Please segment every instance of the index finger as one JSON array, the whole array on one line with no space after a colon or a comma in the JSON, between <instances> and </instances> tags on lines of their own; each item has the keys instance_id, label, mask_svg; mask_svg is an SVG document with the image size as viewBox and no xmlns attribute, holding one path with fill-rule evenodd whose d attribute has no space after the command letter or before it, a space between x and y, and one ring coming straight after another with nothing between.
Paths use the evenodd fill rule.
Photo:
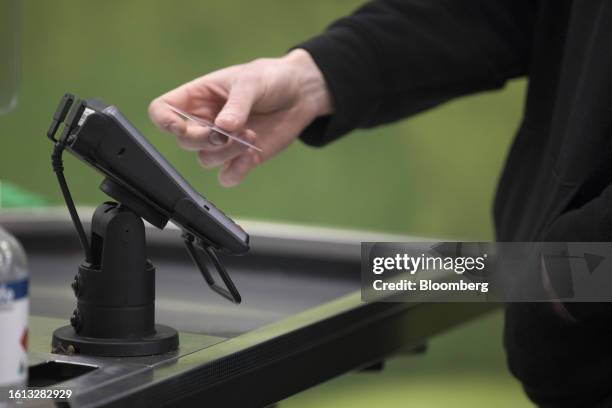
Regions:
<instances>
[{"instance_id":1,"label":"index finger","mask_svg":"<svg viewBox=\"0 0 612 408\"><path fill-rule=\"evenodd\" d=\"M185 84L153 100L148 107L148 112L151 120L160 130L180 135L184 134L186 130L186 125L184 119L166 105L169 104L185 109L188 103L189 93L187 89L187 84Z\"/></svg>"}]
</instances>

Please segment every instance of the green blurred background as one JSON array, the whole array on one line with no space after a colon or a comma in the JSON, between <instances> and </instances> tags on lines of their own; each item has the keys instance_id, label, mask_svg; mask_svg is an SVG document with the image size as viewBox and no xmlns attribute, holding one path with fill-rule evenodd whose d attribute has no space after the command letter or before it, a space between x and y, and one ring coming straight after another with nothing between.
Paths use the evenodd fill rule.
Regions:
<instances>
[{"instance_id":1,"label":"green blurred background","mask_svg":"<svg viewBox=\"0 0 612 408\"><path fill-rule=\"evenodd\" d=\"M29 0L22 3L22 75L17 109L0 118L0 180L37 195L50 204L60 203L60 195L50 165L50 144L44 135L59 97L67 91L86 97L96 97L116 105L157 146L197 189L233 217L250 218L468 240L487 240L493 238L490 209L495 186L507 149L519 121L525 81L512 82L502 91L463 98L406 121L366 131L359 131L323 149L312 149L297 143L279 157L261 166L240 187L225 190L216 182L216 172L199 168L193 155L179 150L172 137L158 132L147 118L146 107L154 97L182 83L213 70L263 56L280 56L291 46L321 31L332 20L350 12L362 2L354 0L166 1L121 1ZM530 406L517 384L506 371L501 341L502 314L496 313L433 340L426 355L393 359L382 373L352 373L284 401L282 407L449 406ZM67 176L77 202L92 206L105 199L98 189L100 177L67 156ZM25 201L12 200L14 206Z\"/></svg>"}]
</instances>

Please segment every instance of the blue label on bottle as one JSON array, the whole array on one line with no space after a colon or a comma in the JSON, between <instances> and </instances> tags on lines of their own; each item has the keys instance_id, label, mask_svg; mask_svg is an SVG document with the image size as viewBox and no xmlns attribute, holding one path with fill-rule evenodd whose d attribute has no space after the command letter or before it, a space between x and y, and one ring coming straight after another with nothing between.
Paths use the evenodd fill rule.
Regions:
<instances>
[{"instance_id":1,"label":"blue label on bottle","mask_svg":"<svg viewBox=\"0 0 612 408\"><path fill-rule=\"evenodd\" d=\"M24 279L8 282L0 284L0 304L11 302L22 298L27 297L28 291L28 278Z\"/></svg>"}]
</instances>

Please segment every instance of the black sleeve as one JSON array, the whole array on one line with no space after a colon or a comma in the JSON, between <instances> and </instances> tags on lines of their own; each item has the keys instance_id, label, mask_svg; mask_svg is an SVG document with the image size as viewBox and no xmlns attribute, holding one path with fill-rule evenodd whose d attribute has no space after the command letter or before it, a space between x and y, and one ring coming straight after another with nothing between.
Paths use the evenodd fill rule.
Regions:
<instances>
[{"instance_id":1,"label":"black sleeve","mask_svg":"<svg viewBox=\"0 0 612 408\"><path fill-rule=\"evenodd\" d=\"M324 33L297 46L309 52L323 73L332 94L335 110L333 116L316 119L300 136L303 141L314 146L320 146L330 142L356 128L366 128L393 121L437 105L454 97L483 90L501 87L507 79L525 74L529 61L535 15L535 0L378 0L367 3L350 16L336 21Z\"/></svg>"}]
</instances>

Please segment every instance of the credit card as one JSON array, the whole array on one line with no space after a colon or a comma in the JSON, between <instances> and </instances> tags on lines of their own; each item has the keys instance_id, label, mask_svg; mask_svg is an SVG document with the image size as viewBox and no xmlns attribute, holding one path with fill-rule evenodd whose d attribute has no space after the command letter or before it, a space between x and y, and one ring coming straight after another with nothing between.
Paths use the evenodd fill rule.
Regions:
<instances>
[{"instance_id":1,"label":"credit card","mask_svg":"<svg viewBox=\"0 0 612 408\"><path fill-rule=\"evenodd\" d=\"M186 112L170 104L166 103L167 106L173 111L178 114L185 119L190 120L204 127L210 128L211 130L223 135L244 145L254 149L262 153L262 149L247 141L235 134L225 130L204 119L197 117Z\"/></svg>"}]
</instances>

